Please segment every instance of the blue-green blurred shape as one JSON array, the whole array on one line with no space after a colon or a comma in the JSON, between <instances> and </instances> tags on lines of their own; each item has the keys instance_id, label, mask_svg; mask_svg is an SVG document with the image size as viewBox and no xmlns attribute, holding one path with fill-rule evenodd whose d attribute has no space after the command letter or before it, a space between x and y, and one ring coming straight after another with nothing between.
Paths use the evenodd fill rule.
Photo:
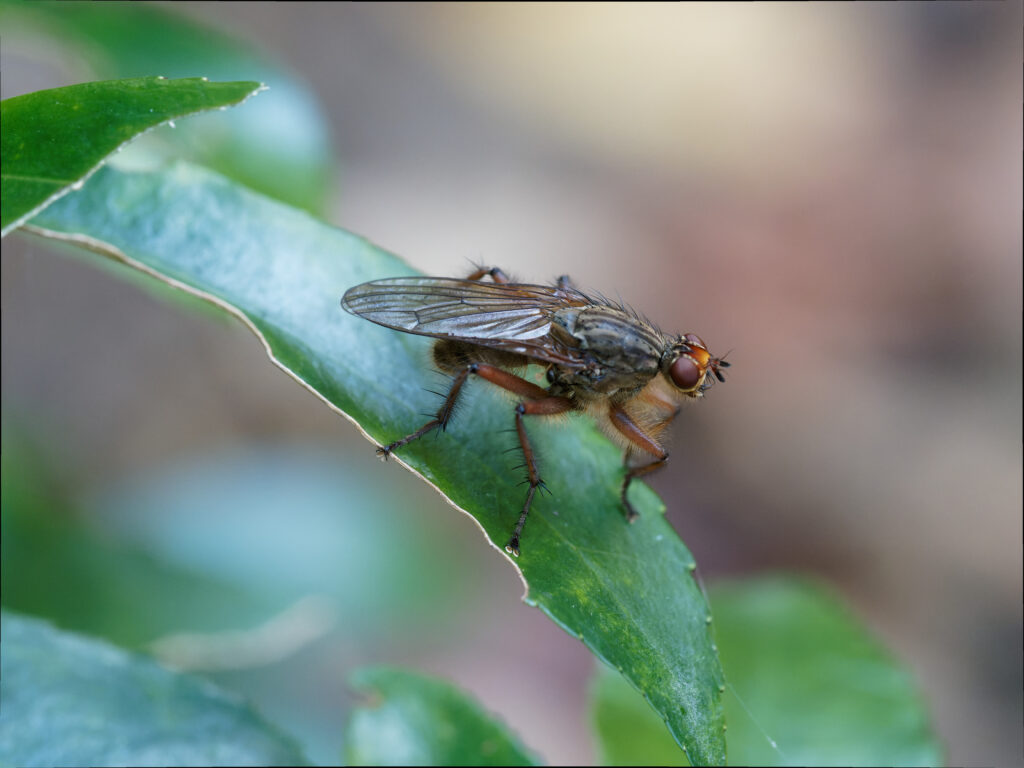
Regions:
<instances>
[{"instance_id":1,"label":"blue-green blurred shape","mask_svg":"<svg viewBox=\"0 0 1024 768\"><path fill-rule=\"evenodd\" d=\"M254 591L283 609L305 595L327 596L334 602L345 624L365 633L380 631L398 619L413 621L435 616L460 595L463 579L445 555L447 545L437 527L416 508L414 501L390 485L379 487L365 482L366 454L329 445L300 444L242 448L188 458L131 479L90 499L91 515L118 536L182 569Z\"/></svg>"},{"instance_id":2,"label":"blue-green blurred shape","mask_svg":"<svg viewBox=\"0 0 1024 768\"><path fill-rule=\"evenodd\" d=\"M130 647L141 647L169 634L250 631L276 619L308 620L312 615L324 635L333 627L357 645L370 646L402 624L405 628L432 626L463 599L472 580L465 577L436 526L393 487L368 488L344 454L331 446L275 446L202 455L159 469L94 494L87 503L67 501L40 456L4 419L2 455L2 600L5 607L50 619L63 627L101 636ZM204 659L175 658L176 663L203 668ZM255 655L250 663L272 662Z\"/></svg>"},{"instance_id":3,"label":"blue-green blurred shape","mask_svg":"<svg viewBox=\"0 0 1024 768\"><path fill-rule=\"evenodd\" d=\"M6 612L2 613L2 653L0 657L0 697L3 701L3 715L0 719L0 761L18 766L91 765L289 765L305 763L296 744L261 719L249 706L200 679L171 672L148 659L78 635L60 631L41 621Z\"/></svg>"},{"instance_id":4,"label":"blue-green blurred shape","mask_svg":"<svg viewBox=\"0 0 1024 768\"><path fill-rule=\"evenodd\" d=\"M128 647L139 647L167 632L187 627L224 628L253 620L270 610L256 595L245 589L178 568L103 535L85 523L78 509L65 496L55 475L47 470L45 460L12 426L9 414L3 420L3 449L0 453L2 506L0 552L3 587L1 594L3 607L51 619L62 627L102 636Z\"/></svg>"}]
</instances>

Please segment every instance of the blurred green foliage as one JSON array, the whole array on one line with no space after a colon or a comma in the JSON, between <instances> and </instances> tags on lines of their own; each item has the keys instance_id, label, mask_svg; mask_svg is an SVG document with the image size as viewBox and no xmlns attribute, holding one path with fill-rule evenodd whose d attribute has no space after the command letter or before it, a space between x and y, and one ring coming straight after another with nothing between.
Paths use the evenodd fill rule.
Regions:
<instances>
[{"instance_id":1,"label":"blurred green foliage","mask_svg":"<svg viewBox=\"0 0 1024 768\"><path fill-rule=\"evenodd\" d=\"M84 523L81 510L61 493L59 483L21 433L15 430L8 415L3 418L2 484L0 563L3 585L2 604L6 608L49 618L63 627L104 637L127 647L141 647L163 634L185 628L223 629L241 625L267 612L268 607L253 591L174 566L101 534Z\"/></svg>"},{"instance_id":2,"label":"blurred green foliage","mask_svg":"<svg viewBox=\"0 0 1024 768\"><path fill-rule=\"evenodd\" d=\"M326 122L315 96L300 79L244 43L192 20L175 9L149 3L118 2L96 3L1 1L0 18L9 47L20 40L30 41L34 56L47 50L37 42L46 39L55 47L72 49L91 66L91 76L73 73L73 81L161 76L168 78L206 78L219 81L259 80L271 89L248 106L244 115L233 110L208 114L151 138L146 145L168 156L191 158L263 193L314 213L324 214L334 169Z\"/></svg>"},{"instance_id":3,"label":"blurred green foliage","mask_svg":"<svg viewBox=\"0 0 1024 768\"><path fill-rule=\"evenodd\" d=\"M147 658L125 652L107 644L57 630L43 622L4 612L1 617L3 642L0 671L3 687L3 716L0 720L0 759L5 764L27 766L79 765L305 765L304 757L296 744L261 719L252 709L207 682L168 671Z\"/></svg>"},{"instance_id":4,"label":"blurred green foliage","mask_svg":"<svg viewBox=\"0 0 1024 768\"><path fill-rule=\"evenodd\" d=\"M447 683L389 666L357 669L351 676L352 686L364 696L363 703L354 710L349 723L346 742L346 762L350 765L403 765L468 766L537 765L537 759L505 728L468 696Z\"/></svg>"},{"instance_id":5,"label":"blurred green foliage","mask_svg":"<svg viewBox=\"0 0 1024 768\"><path fill-rule=\"evenodd\" d=\"M136 136L156 126L197 112L236 104L256 92L260 84L255 82L215 83L199 79L173 80L152 77L82 84L35 92L4 100L0 106L2 113L2 225L4 234L48 202L69 191L109 155Z\"/></svg>"},{"instance_id":6,"label":"blurred green foliage","mask_svg":"<svg viewBox=\"0 0 1024 768\"><path fill-rule=\"evenodd\" d=\"M331 685L316 664L344 665L377 654L405 656L421 645L440 642L453 628L474 584L469 568L414 498L395 486L367 487L349 454L333 445L309 444L258 446L199 455L96 489L88 498L69 499L45 452L32 446L7 413L3 416L1 560L3 607L50 619L61 627L109 639L125 647L147 650L174 664L203 671L234 690L246 691L273 720L301 737L310 757L334 763L341 736L338 712L323 713L311 706L308 679L319 677L318 692ZM336 684L340 694L345 676L338 674Z\"/></svg>"},{"instance_id":7,"label":"blurred green foliage","mask_svg":"<svg viewBox=\"0 0 1024 768\"><path fill-rule=\"evenodd\" d=\"M729 763L737 765L942 765L942 750L930 728L926 706L907 672L897 664L835 597L822 587L804 579L776 576L719 584L709 593L716 620L716 638L729 682L725 698ZM603 667L596 673L591 693L591 710L605 765L686 765L655 712L621 676Z\"/></svg>"},{"instance_id":8,"label":"blurred green foliage","mask_svg":"<svg viewBox=\"0 0 1024 768\"><path fill-rule=\"evenodd\" d=\"M451 611L464 592L465 581L458 568L431 568L432 559L449 547L405 497L388 488L366 488L331 446L299 445L216 453L173 465L102 490L86 501L66 499L45 460L14 425L14 418L4 416L2 455L2 603L7 608L52 619L59 626L107 638L129 648L141 648L170 633L231 631L265 622L309 595L323 595L337 612L358 622L360 636L368 643L394 630L397 621L415 625L427 615L437 618ZM388 509L388 516L365 513L374 506Z\"/></svg>"}]
</instances>

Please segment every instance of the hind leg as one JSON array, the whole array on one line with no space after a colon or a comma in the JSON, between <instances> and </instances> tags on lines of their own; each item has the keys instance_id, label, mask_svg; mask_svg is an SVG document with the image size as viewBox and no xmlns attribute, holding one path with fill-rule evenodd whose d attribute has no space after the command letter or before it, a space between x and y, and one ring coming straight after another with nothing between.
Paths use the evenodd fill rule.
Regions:
<instances>
[{"instance_id":1,"label":"hind leg","mask_svg":"<svg viewBox=\"0 0 1024 768\"><path fill-rule=\"evenodd\" d=\"M495 267L490 268L484 267L479 267L465 279L473 281L479 281L489 275L496 284L506 284L510 282L510 278L499 268Z\"/></svg>"},{"instance_id":2,"label":"hind leg","mask_svg":"<svg viewBox=\"0 0 1024 768\"><path fill-rule=\"evenodd\" d=\"M553 396L543 388L492 364L472 361L466 364L457 372L444 402L434 418L409 435L386 446L379 447L376 452L385 459L396 449L408 444L439 428L444 429L449 421L466 379L472 374L523 398L515 407L516 430L523 456L529 485L527 496L513 534L505 548L512 555L519 557L519 540L537 490L544 485L537 468L535 457L523 424L523 415L554 415L573 410L574 404L568 398ZM457 345L451 344L435 353L435 358L441 367L450 369L454 361L465 356L467 350Z\"/></svg>"}]
</instances>

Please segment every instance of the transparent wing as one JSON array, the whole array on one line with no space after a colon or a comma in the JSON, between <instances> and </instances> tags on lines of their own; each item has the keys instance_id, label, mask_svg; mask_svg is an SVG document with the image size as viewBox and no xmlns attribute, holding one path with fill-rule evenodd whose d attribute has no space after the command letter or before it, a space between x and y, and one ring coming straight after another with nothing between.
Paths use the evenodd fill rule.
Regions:
<instances>
[{"instance_id":1,"label":"transparent wing","mask_svg":"<svg viewBox=\"0 0 1024 768\"><path fill-rule=\"evenodd\" d=\"M342 299L343 309L380 325L413 334L461 340L562 364L578 364L582 354L552 337L552 316L559 309L588 304L586 297L572 289L526 284L501 284L445 278L406 277L373 281L350 288Z\"/></svg>"}]
</instances>

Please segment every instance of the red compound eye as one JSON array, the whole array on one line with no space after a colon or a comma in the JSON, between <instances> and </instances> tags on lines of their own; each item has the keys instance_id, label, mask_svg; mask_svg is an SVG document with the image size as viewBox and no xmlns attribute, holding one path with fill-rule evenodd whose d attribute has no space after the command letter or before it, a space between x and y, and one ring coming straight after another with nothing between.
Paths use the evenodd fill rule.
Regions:
<instances>
[{"instance_id":1,"label":"red compound eye","mask_svg":"<svg viewBox=\"0 0 1024 768\"><path fill-rule=\"evenodd\" d=\"M692 391L698 386L703 377L703 372L697 362L691 358L683 355L673 362L669 370L669 374L674 384L683 391Z\"/></svg>"}]
</instances>

